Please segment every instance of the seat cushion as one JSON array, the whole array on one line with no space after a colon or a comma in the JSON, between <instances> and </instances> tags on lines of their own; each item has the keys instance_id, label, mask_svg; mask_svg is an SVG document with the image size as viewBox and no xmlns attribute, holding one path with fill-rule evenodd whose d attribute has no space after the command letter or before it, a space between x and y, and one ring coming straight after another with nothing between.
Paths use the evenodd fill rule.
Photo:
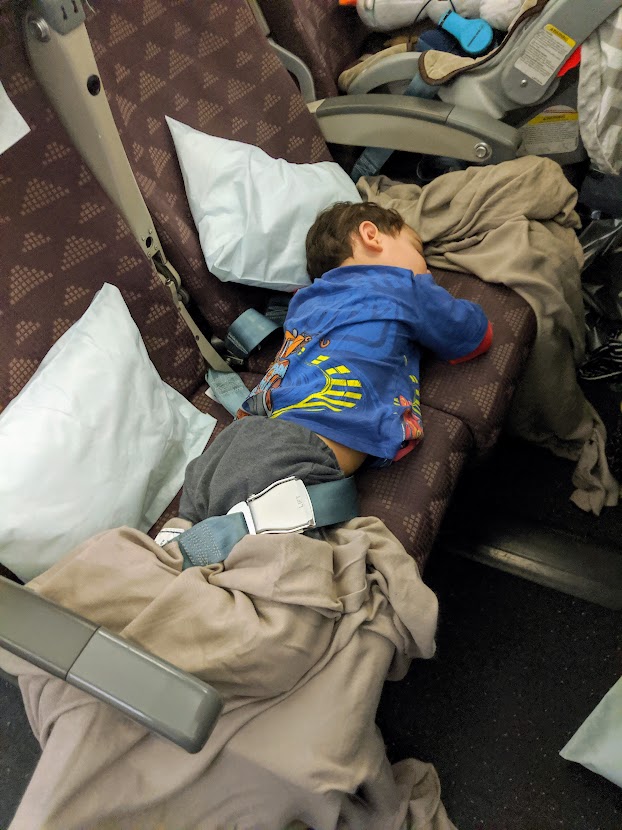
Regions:
<instances>
[{"instance_id":1,"label":"seat cushion","mask_svg":"<svg viewBox=\"0 0 622 830\"><path fill-rule=\"evenodd\" d=\"M300 97L296 87L259 28L245 0L218 2L159 0L138 0L132 3L98 3L94 12L87 10L87 27L103 82L124 146L166 253L213 331L222 337L232 320L250 306L263 306L265 292L222 283L208 272L186 198L181 174L164 116L168 115L204 132L257 145L270 155L295 162L331 160L318 127Z\"/></svg>"},{"instance_id":2,"label":"seat cushion","mask_svg":"<svg viewBox=\"0 0 622 830\"><path fill-rule=\"evenodd\" d=\"M536 332L535 316L529 305L513 291L505 286L486 283L476 277L460 273L432 269L437 282L456 297L464 298L480 304L493 324L494 330L492 346L487 353L471 361L453 366L429 355L423 360L421 370L421 398L425 405L460 418L471 432L476 450L481 453L488 451L498 439L511 399L525 363Z\"/></svg>"},{"instance_id":3,"label":"seat cushion","mask_svg":"<svg viewBox=\"0 0 622 830\"><path fill-rule=\"evenodd\" d=\"M360 500L360 515L378 516L397 537L423 570L460 472L473 445L471 432L459 419L449 414L423 406L422 411L426 435L419 446L402 460L385 469L359 473L356 477ZM204 386L193 396L192 402L197 408L214 416L218 422L210 441L233 420L221 406L206 395ZM170 518L178 515L180 492L149 533L154 537ZM247 388L252 388L260 378L258 374L242 373Z\"/></svg>"}]
</instances>

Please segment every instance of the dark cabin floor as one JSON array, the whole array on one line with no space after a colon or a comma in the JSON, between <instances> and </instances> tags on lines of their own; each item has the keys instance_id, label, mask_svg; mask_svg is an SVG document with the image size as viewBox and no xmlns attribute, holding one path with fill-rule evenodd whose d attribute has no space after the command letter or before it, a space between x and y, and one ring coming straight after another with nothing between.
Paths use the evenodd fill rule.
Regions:
<instances>
[{"instance_id":1,"label":"dark cabin floor","mask_svg":"<svg viewBox=\"0 0 622 830\"><path fill-rule=\"evenodd\" d=\"M622 672L622 630L620 613L597 606L448 553L436 551L425 578L438 594L441 612L435 659L415 662L404 682L386 684L377 719L393 762L412 755L434 763L439 774L445 808L459 830L619 830L622 825L622 789L578 765L567 762L557 754Z\"/></svg>"}]
</instances>

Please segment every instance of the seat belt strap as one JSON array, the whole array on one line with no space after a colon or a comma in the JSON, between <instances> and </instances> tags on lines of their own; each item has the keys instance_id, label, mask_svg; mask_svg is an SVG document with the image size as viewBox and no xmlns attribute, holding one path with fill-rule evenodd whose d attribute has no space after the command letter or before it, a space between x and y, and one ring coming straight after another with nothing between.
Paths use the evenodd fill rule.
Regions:
<instances>
[{"instance_id":1,"label":"seat belt strap","mask_svg":"<svg viewBox=\"0 0 622 830\"><path fill-rule=\"evenodd\" d=\"M287 316L288 310L292 295L276 294L270 297L265 310L265 315L268 319L277 323L282 327L284 324Z\"/></svg>"},{"instance_id":2,"label":"seat belt strap","mask_svg":"<svg viewBox=\"0 0 622 830\"><path fill-rule=\"evenodd\" d=\"M316 526L328 526L350 520L359 515L358 500L358 494L353 477L342 478L306 487L312 505L315 518Z\"/></svg>"},{"instance_id":3,"label":"seat belt strap","mask_svg":"<svg viewBox=\"0 0 622 830\"><path fill-rule=\"evenodd\" d=\"M235 319L228 330L224 342L227 349L237 358L244 359L266 339L271 333L280 328L279 324L265 316L253 308L249 308Z\"/></svg>"},{"instance_id":4,"label":"seat belt strap","mask_svg":"<svg viewBox=\"0 0 622 830\"><path fill-rule=\"evenodd\" d=\"M224 343L229 352L238 358L243 360L271 334L282 327L283 314L286 314L289 297L286 301L280 300L269 303L268 312L274 319L250 308L237 317L228 330ZM231 371L222 371L219 367L210 367L206 375L206 380L210 387L215 398L234 417L244 401L249 396L249 391L238 374Z\"/></svg>"},{"instance_id":5,"label":"seat belt strap","mask_svg":"<svg viewBox=\"0 0 622 830\"><path fill-rule=\"evenodd\" d=\"M359 515L356 486L352 477L332 481L306 487L300 479L292 476L273 483L259 493L236 505L226 515L207 518L175 537L184 558L183 568L211 565L224 561L234 546L246 535L293 533L301 533L312 528L328 526L347 521Z\"/></svg>"},{"instance_id":6,"label":"seat belt strap","mask_svg":"<svg viewBox=\"0 0 622 830\"><path fill-rule=\"evenodd\" d=\"M235 417L239 409L248 396L249 392L242 379L236 372L224 372L209 368L206 377L207 382L215 398L229 413Z\"/></svg>"}]
</instances>

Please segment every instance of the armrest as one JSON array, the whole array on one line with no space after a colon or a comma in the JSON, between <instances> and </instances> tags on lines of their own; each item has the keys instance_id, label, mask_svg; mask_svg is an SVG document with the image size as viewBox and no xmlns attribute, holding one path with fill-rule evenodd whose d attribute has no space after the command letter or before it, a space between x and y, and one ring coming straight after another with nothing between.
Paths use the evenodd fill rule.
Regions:
<instances>
[{"instance_id":1,"label":"armrest","mask_svg":"<svg viewBox=\"0 0 622 830\"><path fill-rule=\"evenodd\" d=\"M116 708L135 721L193 753L202 748L214 727L222 708L222 699L214 689L191 675L131 644L89 621L21 586L0 576L0 646Z\"/></svg>"},{"instance_id":2,"label":"armrest","mask_svg":"<svg viewBox=\"0 0 622 830\"><path fill-rule=\"evenodd\" d=\"M293 53L277 44L272 38L268 37L268 41L284 66L294 77L298 84L302 98L307 104L315 99L315 90L314 81L310 71L306 64Z\"/></svg>"},{"instance_id":3,"label":"armrest","mask_svg":"<svg viewBox=\"0 0 622 830\"><path fill-rule=\"evenodd\" d=\"M385 84L402 81L408 84L418 70L418 65L421 52L405 52L395 55L390 55L363 70L350 85L347 91L349 95L365 94L376 88Z\"/></svg>"},{"instance_id":4,"label":"armrest","mask_svg":"<svg viewBox=\"0 0 622 830\"><path fill-rule=\"evenodd\" d=\"M327 143L379 147L435 155L443 155L476 163L496 163L515 158L520 142L518 130L485 114L439 101L403 96L370 94L366 95L350 95L316 101L309 105L310 111L316 115L321 130Z\"/></svg>"}]
</instances>

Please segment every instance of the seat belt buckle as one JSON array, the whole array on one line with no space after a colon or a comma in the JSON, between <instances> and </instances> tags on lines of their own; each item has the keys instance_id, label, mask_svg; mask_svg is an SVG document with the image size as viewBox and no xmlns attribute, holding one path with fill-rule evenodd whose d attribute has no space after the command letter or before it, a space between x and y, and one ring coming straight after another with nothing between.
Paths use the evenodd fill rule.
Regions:
<instances>
[{"instance_id":1,"label":"seat belt buckle","mask_svg":"<svg viewBox=\"0 0 622 830\"><path fill-rule=\"evenodd\" d=\"M315 515L308 492L303 482L294 475L286 478L275 481L259 493L251 495L248 499L235 505L228 511L227 515L238 512L242 513L249 529L249 534L280 533L300 533L316 526Z\"/></svg>"}]
</instances>

